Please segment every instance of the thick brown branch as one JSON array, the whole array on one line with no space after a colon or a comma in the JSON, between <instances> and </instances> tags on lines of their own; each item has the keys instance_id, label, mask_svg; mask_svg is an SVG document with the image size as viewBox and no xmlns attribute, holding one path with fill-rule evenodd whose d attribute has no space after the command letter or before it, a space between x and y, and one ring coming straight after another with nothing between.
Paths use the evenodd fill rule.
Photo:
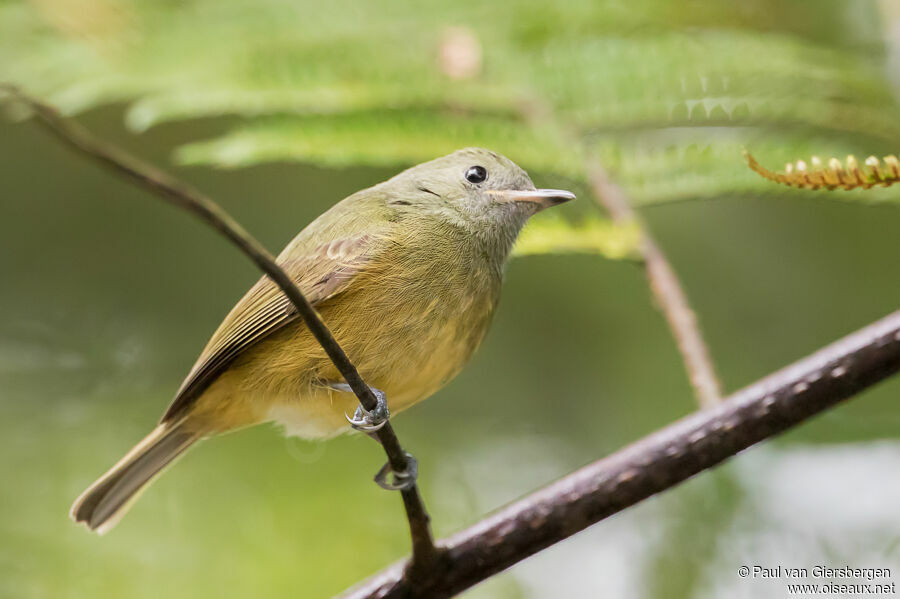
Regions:
<instances>
[{"instance_id":1,"label":"thick brown branch","mask_svg":"<svg viewBox=\"0 0 900 599\"><path fill-rule=\"evenodd\" d=\"M721 389L714 367L691 306L674 270L646 227L642 226L641 251L649 284L659 307L665 316L681 354L697 399L701 407L711 407L721 400ZM621 188L611 182L603 169L596 160L591 160L587 166L587 174L595 199L610 215L615 222L632 222L639 219Z\"/></svg>"},{"instance_id":2,"label":"thick brown branch","mask_svg":"<svg viewBox=\"0 0 900 599\"><path fill-rule=\"evenodd\" d=\"M585 467L512 504L475 525L439 543L446 551L443 561L429 574L427 587L412 588L402 578L402 564L396 564L343 594L340 599L439 598L452 596L567 537L650 496L670 488L700 472L718 464L742 450L794 426L900 371L900 310L879 321L739 391L712 408L696 412L607 457Z\"/></svg>"},{"instance_id":3,"label":"thick brown branch","mask_svg":"<svg viewBox=\"0 0 900 599\"><path fill-rule=\"evenodd\" d=\"M38 122L65 144L158 195L170 203L191 212L201 220L218 231L234 244L274 281L290 300L303 320L358 398L362 406L369 411L375 409L377 400L319 315L290 278L276 263L274 257L238 223L207 196L164 172L131 156L120 149L96 139L89 131L74 122L63 119L54 108L21 92L17 87L0 82L0 92L5 92L28 107L39 118ZM413 485L410 489L401 491L411 531L413 560L411 572L431 563L437 556L430 529L428 516L417 487ZM384 449L392 469L396 472L404 472L407 466L407 458L389 421L376 434Z\"/></svg>"}]
</instances>

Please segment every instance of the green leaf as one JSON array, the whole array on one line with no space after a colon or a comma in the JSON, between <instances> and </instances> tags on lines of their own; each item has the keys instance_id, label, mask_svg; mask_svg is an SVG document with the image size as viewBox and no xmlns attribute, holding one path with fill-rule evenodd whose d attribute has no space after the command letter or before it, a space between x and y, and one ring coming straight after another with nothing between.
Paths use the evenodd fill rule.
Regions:
<instances>
[{"instance_id":1,"label":"green leaf","mask_svg":"<svg viewBox=\"0 0 900 599\"><path fill-rule=\"evenodd\" d=\"M572 223L553 213L548 213L534 218L525 228L515 246L513 252L513 256L523 256L552 253L556 254L575 253L597 254L612 260L629 259L639 259L640 227L635 223L620 225L596 216L587 217L576 223Z\"/></svg>"},{"instance_id":2,"label":"green leaf","mask_svg":"<svg viewBox=\"0 0 900 599\"><path fill-rule=\"evenodd\" d=\"M179 150L176 157L181 163L190 165L207 164L233 168L274 161L304 161L336 166L345 166L354 164L387 165L413 164L468 146L484 146L504 154L524 165L538 165L541 169L575 177L580 174L583 160L579 148L562 142L554 129L528 126L516 120L485 117L459 117L438 112L405 110L364 112L348 114L260 119L220 138L188 145Z\"/></svg>"},{"instance_id":3,"label":"green leaf","mask_svg":"<svg viewBox=\"0 0 900 599\"><path fill-rule=\"evenodd\" d=\"M509 155L527 169L584 181L587 151L594 153L635 202L642 205L734 195L778 195L792 192L755 180L742 163L741 150L749 147L761 161L776 164L814 153L839 155L895 152L900 133L896 97L888 80L882 4L873 0L857 0L850 15L843 0L753 0L737 3L658 0L574 0L550 5L543 0L478 1L332 0L327 11L311 0L194 0L177 3L142 0L46 0L0 2L0 80L9 80L73 113L111 102L127 102L126 123L136 132L172 120L240 116L241 123L218 138L192 142L176 152L182 162L235 168L270 161L296 160L330 165L410 164L466 146L483 145ZM480 43L481 68L470 78L451 78L440 63L449 27L463 28ZM894 199L874 190L865 199ZM853 191L836 197L854 199Z\"/></svg>"},{"instance_id":4,"label":"green leaf","mask_svg":"<svg viewBox=\"0 0 900 599\"><path fill-rule=\"evenodd\" d=\"M808 196L811 192L771 184L748 169L742 153L744 149L750 150L759 162L775 169L802 156L844 156L849 153L860 156L891 153L892 145L883 141L851 138L833 139L823 136L802 136L795 134L788 138L777 132L765 132L744 128L718 128L713 135L696 132L692 135L681 134L675 139L669 138L662 132L648 132L642 135L634 135L628 143L618 143L608 140L597 141L592 147L612 178L624 187L633 204L647 206L662 203L729 197L769 196L796 197ZM893 189L876 188L865 192L861 190L837 192L828 197L850 201L875 202L899 202L900 197Z\"/></svg>"}]
</instances>

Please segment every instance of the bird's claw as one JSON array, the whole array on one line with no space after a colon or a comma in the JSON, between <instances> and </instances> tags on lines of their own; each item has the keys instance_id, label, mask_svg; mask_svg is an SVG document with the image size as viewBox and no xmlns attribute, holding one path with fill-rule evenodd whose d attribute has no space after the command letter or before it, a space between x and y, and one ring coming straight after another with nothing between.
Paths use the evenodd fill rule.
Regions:
<instances>
[{"instance_id":1,"label":"bird's claw","mask_svg":"<svg viewBox=\"0 0 900 599\"><path fill-rule=\"evenodd\" d=\"M378 431L389 421L390 415L385 393L377 388L369 387L376 399L377 403L375 408L371 411L366 409L361 405L357 407L352 418L345 414L345 417L353 429L367 433L373 433ZM345 392L353 392L349 385L345 383L338 383L330 385L334 389Z\"/></svg>"},{"instance_id":2,"label":"bird's claw","mask_svg":"<svg viewBox=\"0 0 900 599\"><path fill-rule=\"evenodd\" d=\"M369 433L375 432L381 429L389 420L389 415L385 412L382 416L378 408L372 411L365 410L361 405L356 409L353 418L345 414L346 419L352 428L358 431Z\"/></svg>"},{"instance_id":3,"label":"bird's claw","mask_svg":"<svg viewBox=\"0 0 900 599\"><path fill-rule=\"evenodd\" d=\"M392 469L390 462L385 464L374 477L374 481L382 488L386 490L407 490L413 487L416 483L418 475L418 464L416 459L409 453L405 453L406 463L404 470L398 472ZM389 475L393 475L392 480L388 480Z\"/></svg>"},{"instance_id":4,"label":"bird's claw","mask_svg":"<svg viewBox=\"0 0 900 599\"><path fill-rule=\"evenodd\" d=\"M390 415L385 392L369 386L377 401L374 410L367 410L362 405L358 406L352 418L345 414L347 420L353 429L371 434L379 430L389 421ZM394 470L389 462L384 465L374 477L374 481L382 488L386 490L407 490L415 486L418 475L418 462L410 453L404 453L406 461L405 466L401 471ZM353 391L347 383L331 383L330 387L339 391L352 393Z\"/></svg>"}]
</instances>

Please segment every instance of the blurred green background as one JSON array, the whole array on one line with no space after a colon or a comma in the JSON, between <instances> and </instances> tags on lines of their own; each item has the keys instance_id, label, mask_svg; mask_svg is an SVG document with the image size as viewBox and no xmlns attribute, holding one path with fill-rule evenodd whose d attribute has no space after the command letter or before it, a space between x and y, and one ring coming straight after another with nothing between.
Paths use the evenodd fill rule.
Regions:
<instances>
[{"instance_id":1,"label":"blurred green background","mask_svg":"<svg viewBox=\"0 0 900 599\"><path fill-rule=\"evenodd\" d=\"M335 201L416 162L462 145L486 144L524 164L538 185L576 188L583 199L563 209L568 220L592 213L580 162L593 151L642 209L648 225L683 278L727 391L732 391L897 308L900 297L900 207L895 189L830 194L781 190L745 171L739 148L747 146L772 166L813 153L860 154L897 151L896 54L900 12L894 2L614 2L482 7L472 3L336 3L329 14L288 2L158 3L0 2L0 76L51 99L100 134L205 189L273 251ZM203 443L155 484L116 529L100 539L67 521L71 500L152 427L213 329L258 274L248 262L202 225L76 157L27 122L0 121L0 507L0 596L13 598L328 597L407 553L408 541L400 500L369 482L384 458L375 444L357 434L321 444L285 439L268 426ZM396 418L397 433L421 463L421 484L439 536L473 523L486 513L695 409L675 345L636 265L588 253L521 257L510 264L500 310L485 344L460 376L430 401ZM598 525L468 592L471 598L690 598L787 596L782 583L740 579L740 565L900 567L900 418L896 378L716 470ZM473 71L460 76L439 58L447 43L469 35L481 55ZM552 112L523 119L520 102L537 98ZM566 143L572 130L583 145Z\"/></svg>"}]
</instances>

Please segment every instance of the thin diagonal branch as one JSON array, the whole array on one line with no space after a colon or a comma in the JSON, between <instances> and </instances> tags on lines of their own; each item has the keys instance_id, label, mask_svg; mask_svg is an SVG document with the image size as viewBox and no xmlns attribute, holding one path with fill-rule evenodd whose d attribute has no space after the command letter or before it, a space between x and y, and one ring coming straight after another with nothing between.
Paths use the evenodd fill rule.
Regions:
<instances>
[{"instance_id":1,"label":"thin diagonal branch","mask_svg":"<svg viewBox=\"0 0 900 599\"><path fill-rule=\"evenodd\" d=\"M641 223L642 238L640 248L649 283L658 305L668 323L682 357L698 403L705 408L715 405L721 400L721 387L694 313L675 271L647 228ZM587 174L594 198L609 214L613 221L621 223L635 222L640 220L621 188L613 183L597 160L591 158L587 165Z\"/></svg>"},{"instance_id":2,"label":"thin diagonal branch","mask_svg":"<svg viewBox=\"0 0 900 599\"><path fill-rule=\"evenodd\" d=\"M358 398L361 405L369 411L376 409L377 400L319 315L290 278L277 264L269 251L211 199L201 192L116 147L98 140L88 131L76 123L63 118L56 109L24 93L12 84L0 83L0 90L28 107L37 117L41 125L66 145L159 196L170 203L191 213L226 237L275 283L290 300L307 326ZM438 557L430 529L429 519L417 486L401 491L412 538L412 552L411 573L431 563ZM408 465L408 460L389 421L376 434L383 447L393 472L404 472Z\"/></svg>"},{"instance_id":3,"label":"thin diagonal branch","mask_svg":"<svg viewBox=\"0 0 900 599\"><path fill-rule=\"evenodd\" d=\"M585 163L585 172L595 200L609 215L614 222L627 224L636 222L641 225L641 242L639 247L650 287L659 308L664 314L684 363L698 404L704 408L716 405L721 399L721 387L695 315L675 271L639 216L633 209L623 190L611 181L599 161L583 148L588 157ZM573 146L586 146L582 131L556 114L552 106L538 95L532 95L523 99L517 111L521 118L532 125L543 127L552 122L562 139Z\"/></svg>"},{"instance_id":4,"label":"thin diagonal branch","mask_svg":"<svg viewBox=\"0 0 900 599\"><path fill-rule=\"evenodd\" d=\"M749 386L710 408L694 413L515 502L469 528L439 543L446 552L443 561L427 576L428 586L413 588L402 578L403 563L395 564L341 595L341 599L436 599L453 596L553 544L567 538L597 522L720 463L743 450L792 427L900 371L900 310Z\"/></svg>"}]
</instances>

